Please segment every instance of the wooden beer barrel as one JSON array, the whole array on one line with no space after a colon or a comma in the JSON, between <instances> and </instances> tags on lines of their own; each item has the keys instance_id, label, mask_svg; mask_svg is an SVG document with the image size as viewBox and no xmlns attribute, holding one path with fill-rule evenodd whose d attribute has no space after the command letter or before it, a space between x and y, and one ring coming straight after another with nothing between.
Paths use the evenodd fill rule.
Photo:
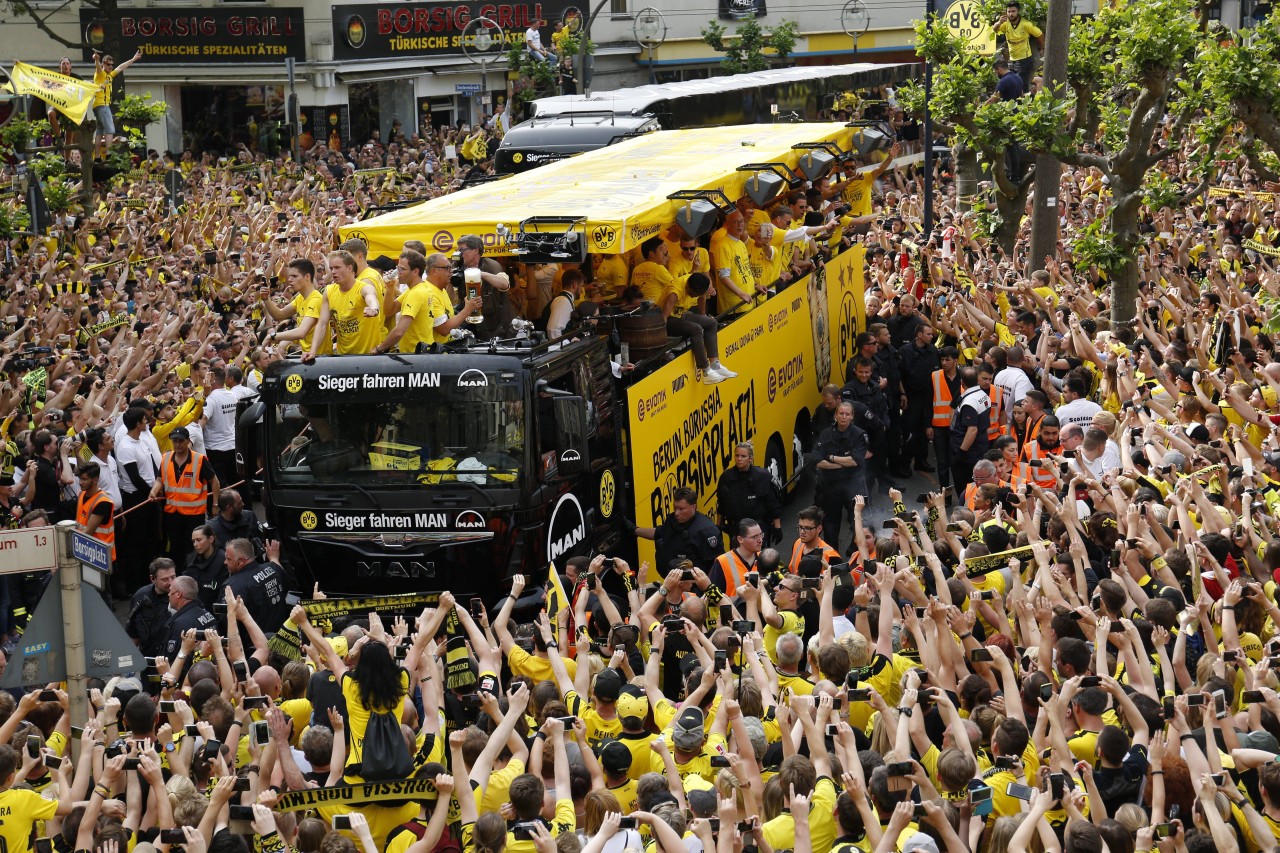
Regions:
<instances>
[{"instance_id":1,"label":"wooden beer barrel","mask_svg":"<svg viewBox=\"0 0 1280 853\"><path fill-rule=\"evenodd\" d=\"M620 315L615 318L616 326L620 339L628 344L631 363L637 363L658 354L667 347L668 341L665 320L660 310L655 308L640 313Z\"/></svg>"}]
</instances>

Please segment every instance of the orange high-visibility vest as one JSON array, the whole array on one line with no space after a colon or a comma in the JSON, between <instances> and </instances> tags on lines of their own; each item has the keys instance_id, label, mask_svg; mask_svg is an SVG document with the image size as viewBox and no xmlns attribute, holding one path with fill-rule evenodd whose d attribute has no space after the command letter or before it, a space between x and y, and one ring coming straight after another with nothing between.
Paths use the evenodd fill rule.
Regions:
<instances>
[{"instance_id":1,"label":"orange high-visibility vest","mask_svg":"<svg viewBox=\"0 0 1280 853\"><path fill-rule=\"evenodd\" d=\"M735 550L731 550L715 558L721 569L725 579L725 587L724 592L726 596L731 597L735 595L737 587L745 583L747 574L751 571L741 559Z\"/></svg>"},{"instance_id":2,"label":"orange high-visibility vest","mask_svg":"<svg viewBox=\"0 0 1280 853\"><path fill-rule=\"evenodd\" d=\"M83 528L87 527L91 514L91 510L105 500L112 507L111 520L105 525L99 525L91 535L110 547L112 560L116 558L114 527L114 504L110 497L101 490L92 495L83 492L77 497L76 523Z\"/></svg>"},{"instance_id":3,"label":"orange high-visibility vest","mask_svg":"<svg viewBox=\"0 0 1280 853\"><path fill-rule=\"evenodd\" d=\"M818 553L823 561L829 565L840 562L839 552L819 537L817 541L817 547L809 553ZM789 571L793 574L797 574L799 564L804 556L804 543L798 538L793 545L792 553L788 567Z\"/></svg>"},{"instance_id":4,"label":"orange high-visibility vest","mask_svg":"<svg viewBox=\"0 0 1280 853\"><path fill-rule=\"evenodd\" d=\"M170 451L162 456L161 474L165 496L164 513L205 516L207 509L209 492L207 486L198 475L203 469L207 459L202 455L191 450L189 463L179 477L173 458L174 452Z\"/></svg>"},{"instance_id":5,"label":"orange high-visibility vest","mask_svg":"<svg viewBox=\"0 0 1280 853\"><path fill-rule=\"evenodd\" d=\"M991 406L990 411L990 423L988 433L988 441L994 443L1002 434L1007 425L1002 416L1004 389L992 383L988 391Z\"/></svg>"},{"instance_id":6,"label":"orange high-visibility vest","mask_svg":"<svg viewBox=\"0 0 1280 853\"><path fill-rule=\"evenodd\" d=\"M1037 460L1047 460L1047 456L1040 447L1038 441L1029 441L1024 446L1021 454L1024 465L1020 466L1022 472L1022 478L1039 486L1046 489L1051 489L1057 486L1057 480L1051 468L1041 467L1031 467L1030 462Z\"/></svg>"},{"instance_id":7,"label":"orange high-visibility vest","mask_svg":"<svg viewBox=\"0 0 1280 853\"><path fill-rule=\"evenodd\" d=\"M939 369L933 372L932 377L932 417L931 426L935 429L950 427L953 413L952 405L953 395L943 370Z\"/></svg>"}]
</instances>

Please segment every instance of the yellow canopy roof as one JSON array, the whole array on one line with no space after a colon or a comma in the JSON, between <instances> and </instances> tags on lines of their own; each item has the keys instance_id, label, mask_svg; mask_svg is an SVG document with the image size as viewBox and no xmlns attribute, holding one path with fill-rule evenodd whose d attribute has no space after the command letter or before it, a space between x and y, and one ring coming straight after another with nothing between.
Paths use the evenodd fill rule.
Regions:
<instances>
[{"instance_id":1,"label":"yellow canopy roof","mask_svg":"<svg viewBox=\"0 0 1280 853\"><path fill-rule=\"evenodd\" d=\"M736 172L737 167L750 163L782 162L794 168L803 152L792 147L802 143L834 142L847 151L854 130L839 123L751 125L655 132L360 222L341 228L342 238L360 237L368 244L370 256L397 256L406 240L422 240L430 251L451 252L462 234L481 235L488 254L509 254L507 246L499 245L498 224L515 231L522 220L536 216L583 217L590 253L622 253L667 229L682 202L666 198L679 191L719 189L732 201L739 197L752 172Z\"/></svg>"}]
</instances>

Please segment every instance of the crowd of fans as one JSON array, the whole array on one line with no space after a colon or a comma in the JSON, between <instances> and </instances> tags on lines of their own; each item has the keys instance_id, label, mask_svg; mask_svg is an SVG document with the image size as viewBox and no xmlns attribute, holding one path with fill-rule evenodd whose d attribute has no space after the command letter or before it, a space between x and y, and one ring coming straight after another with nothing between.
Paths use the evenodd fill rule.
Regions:
<instances>
[{"instance_id":1,"label":"crowd of fans","mask_svg":"<svg viewBox=\"0 0 1280 853\"><path fill-rule=\"evenodd\" d=\"M337 152L318 144L299 165L258 156L150 158L87 217L62 216L45 239L9 239L3 263L0 524L34 526L69 518L120 550L117 589L147 669L94 688L90 724L73 732L63 689L0 694L0 835L7 853L186 849L187 853L428 853L433 850L760 851L1174 853L1258 853L1280 844L1280 612L1275 595L1280 559L1280 360L1267 330L1277 299L1275 202L1242 162L1225 163L1216 194L1182 210L1147 210L1138 319L1113 325L1106 273L1073 263L1070 238L1108 206L1107 182L1096 171L1067 170L1060 195L1064 241L1052 259L1003 254L959 205L944 162L937 233L920 234L919 172L887 162L869 178L840 173L761 212L744 203L721 229L769 263L723 266L713 247L663 239L575 278L568 269L483 272L507 283L513 308L533 319L563 290L576 302L647 298L667 308L673 280L710 279L685 310L704 317L764 298L853 241L867 246L867 330L855 340L847 385L826 388L814 439L818 505L801 510L794 537L738 516L731 543L687 553L679 538L705 521L692 494L655 530L659 565L631 567L620 555L573 559L562 568L566 602L541 578L514 577L510 593L486 609L444 593L412 621L370 613L320 619L284 598L294 582L243 500L234 461L233 415L269 363L295 347L324 352L327 327L306 304L317 285L355 286L377 346L396 330L393 279L336 234L360 209L408 195L445 193L463 179L442 146L461 151L468 137L433 135ZM12 573L0 587L3 638L14 643L49 578ZM359 787L295 807L299 791L407 778L431 781L428 794L399 799ZM916 469L939 475L914 511L894 482ZM883 529L869 527L868 505L883 489L893 508ZM412 248L398 259L402 277L437 275ZM168 165L185 175L181 200L154 179ZM698 359L715 377L713 336ZM670 243L693 256L673 270Z\"/></svg>"}]
</instances>

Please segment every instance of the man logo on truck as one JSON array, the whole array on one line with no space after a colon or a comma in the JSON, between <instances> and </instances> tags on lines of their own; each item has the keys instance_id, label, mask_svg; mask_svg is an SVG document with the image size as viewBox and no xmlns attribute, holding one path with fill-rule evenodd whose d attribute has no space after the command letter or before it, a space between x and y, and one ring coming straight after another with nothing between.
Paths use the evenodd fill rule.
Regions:
<instances>
[{"instance_id":1,"label":"man logo on truck","mask_svg":"<svg viewBox=\"0 0 1280 853\"><path fill-rule=\"evenodd\" d=\"M484 518L477 512L473 510L465 510L456 517L455 526L460 529L484 529L485 525Z\"/></svg>"},{"instance_id":2,"label":"man logo on truck","mask_svg":"<svg viewBox=\"0 0 1280 853\"><path fill-rule=\"evenodd\" d=\"M475 368L471 368L464 371L458 378L458 387L462 388L464 387L475 388L488 386L487 376L481 371Z\"/></svg>"},{"instance_id":3,"label":"man logo on truck","mask_svg":"<svg viewBox=\"0 0 1280 853\"><path fill-rule=\"evenodd\" d=\"M558 501L552 513L548 529L547 555L549 563L569 552L585 538L587 533L585 516L579 502L572 492L566 492Z\"/></svg>"}]
</instances>

